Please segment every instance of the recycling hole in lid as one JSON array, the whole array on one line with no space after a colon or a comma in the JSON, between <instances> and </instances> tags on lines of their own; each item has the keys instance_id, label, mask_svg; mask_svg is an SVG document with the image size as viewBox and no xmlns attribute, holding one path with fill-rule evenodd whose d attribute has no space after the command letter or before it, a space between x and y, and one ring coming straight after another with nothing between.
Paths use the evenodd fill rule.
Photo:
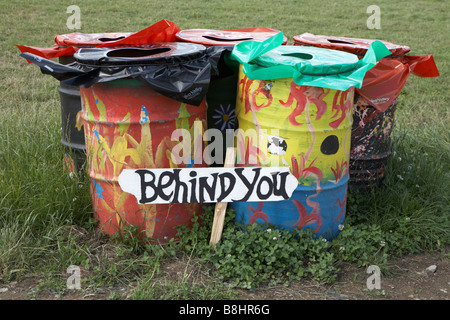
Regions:
<instances>
[{"instance_id":1,"label":"recycling hole in lid","mask_svg":"<svg viewBox=\"0 0 450 320\"><path fill-rule=\"evenodd\" d=\"M120 40L125 38L125 36L120 36L115 38L103 37L98 39L98 41L104 42L108 42Z\"/></svg>"},{"instance_id":2,"label":"recycling hole in lid","mask_svg":"<svg viewBox=\"0 0 450 320\"><path fill-rule=\"evenodd\" d=\"M341 44L355 45L357 44L353 43L341 40L333 39L327 39L330 43Z\"/></svg>"},{"instance_id":3,"label":"recycling hole in lid","mask_svg":"<svg viewBox=\"0 0 450 320\"><path fill-rule=\"evenodd\" d=\"M147 49L125 48L124 49L120 49L109 51L107 54L108 57L113 57L134 58L139 58L146 57L166 52L172 50L169 48L163 48Z\"/></svg>"},{"instance_id":4,"label":"recycling hole in lid","mask_svg":"<svg viewBox=\"0 0 450 320\"><path fill-rule=\"evenodd\" d=\"M306 53L297 52L293 52L291 53L283 53L282 56L285 56L297 58L305 60L309 60L313 58L313 55Z\"/></svg>"},{"instance_id":5,"label":"recycling hole in lid","mask_svg":"<svg viewBox=\"0 0 450 320\"><path fill-rule=\"evenodd\" d=\"M225 38L214 36L203 35L202 37L208 39L208 40L219 41L230 41L228 42L239 41L251 40L253 39L252 37L242 38Z\"/></svg>"}]
</instances>

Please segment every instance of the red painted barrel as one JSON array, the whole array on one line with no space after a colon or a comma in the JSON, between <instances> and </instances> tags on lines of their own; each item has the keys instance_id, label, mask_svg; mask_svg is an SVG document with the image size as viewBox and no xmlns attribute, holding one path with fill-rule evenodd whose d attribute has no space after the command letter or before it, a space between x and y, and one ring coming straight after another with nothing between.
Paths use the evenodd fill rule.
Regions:
<instances>
[{"instance_id":1,"label":"red painted barrel","mask_svg":"<svg viewBox=\"0 0 450 320\"><path fill-rule=\"evenodd\" d=\"M142 30L134 33L126 32L94 33L83 33L77 32L66 34L57 35L54 39L54 46L49 48L33 47L22 45L16 45L21 52L26 52L35 54L41 57L49 59L58 58L61 64L68 64L74 62L73 54L81 48L102 47L121 44L132 45L130 46L158 42L175 41L175 33L180 30L175 24L167 20L162 20ZM81 104L79 87L67 84L61 81L58 90L60 96L62 129L62 136L61 143L65 150L65 160L67 165L67 169L73 173L80 172L84 165L86 160L84 134L82 128L82 121L80 121Z\"/></svg>"},{"instance_id":2,"label":"red painted barrel","mask_svg":"<svg viewBox=\"0 0 450 320\"><path fill-rule=\"evenodd\" d=\"M166 243L172 238L176 238L176 227L182 225L191 227L193 215L202 216L202 205L197 203L167 204L140 204L132 194L124 192L118 184L118 177L123 169L180 168L188 166L207 166L203 164L195 165L174 162L171 156L173 148L180 142L171 140L172 133L175 129L182 128L192 131L194 127L194 121L200 121L206 129L206 104L204 100L199 106L188 105L156 92L138 80L127 78L123 79L97 83L87 88L80 88L82 103L82 117L84 124L88 170L91 182L91 194L95 216L103 230L110 235L121 231L127 225L137 226L142 236L152 242ZM113 54L116 64L125 63L130 58L136 66L138 62L147 63L150 56L140 57L133 57L124 50L117 50L123 57ZM162 45L154 54L160 58L165 56L169 58L176 49L172 47L166 48ZM202 136L191 135L193 144L198 143L203 147ZM89 51L83 51L74 55L79 62L83 61L82 54ZM189 59L188 54L179 59ZM200 139L196 143L193 139Z\"/></svg>"}]
</instances>

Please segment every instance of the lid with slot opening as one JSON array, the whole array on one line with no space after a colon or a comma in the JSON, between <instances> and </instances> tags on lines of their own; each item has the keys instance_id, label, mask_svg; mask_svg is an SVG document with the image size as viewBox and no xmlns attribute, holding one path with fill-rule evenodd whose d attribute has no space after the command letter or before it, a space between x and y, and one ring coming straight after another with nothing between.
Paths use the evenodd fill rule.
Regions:
<instances>
[{"instance_id":1,"label":"lid with slot opening","mask_svg":"<svg viewBox=\"0 0 450 320\"><path fill-rule=\"evenodd\" d=\"M320 48L333 49L347 52L359 55L364 55L372 44L377 39L366 39L342 37L338 37L322 35L316 35L309 33L305 33L293 37L296 45L320 47ZM382 42L388 49L391 53L391 56L401 56L406 54L410 51L410 47L395 44L385 41L377 40Z\"/></svg>"},{"instance_id":2,"label":"lid with slot opening","mask_svg":"<svg viewBox=\"0 0 450 320\"><path fill-rule=\"evenodd\" d=\"M271 37L280 32L278 30L267 28L250 28L246 29L219 30L207 29L192 29L179 31L176 35L177 40L201 44L207 46L233 46L243 41L253 40L254 41L262 41ZM287 44L287 39L285 36L283 44Z\"/></svg>"},{"instance_id":3,"label":"lid with slot opening","mask_svg":"<svg viewBox=\"0 0 450 320\"><path fill-rule=\"evenodd\" d=\"M218 61L222 55L224 46L207 48L199 44L175 42L158 42L136 46L117 46L97 48L81 48L74 55L75 61L69 64L58 63L28 52L23 52L20 56L39 66L42 72L50 75L66 84L83 88L87 88L97 83L104 83L122 79L134 79L163 95L181 102L197 106L201 104L207 92L211 77L211 70L217 67Z\"/></svg>"},{"instance_id":4,"label":"lid with slot opening","mask_svg":"<svg viewBox=\"0 0 450 320\"><path fill-rule=\"evenodd\" d=\"M194 59L204 56L206 47L202 45L190 43L170 42L164 43L154 43L145 45L129 46L119 46L96 48L83 48L77 51L74 55L76 61L87 65L100 66L126 66L139 65L177 63L187 62Z\"/></svg>"},{"instance_id":5,"label":"lid with slot opening","mask_svg":"<svg viewBox=\"0 0 450 320\"><path fill-rule=\"evenodd\" d=\"M55 38L55 42L57 46L62 48L71 46L78 47L91 47L96 46L100 44L117 41L126 38L134 33L92 33L88 34L84 33L71 33L69 34L57 35Z\"/></svg>"},{"instance_id":6,"label":"lid with slot opening","mask_svg":"<svg viewBox=\"0 0 450 320\"><path fill-rule=\"evenodd\" d=\"M381 59L391 53L382 42L374 41L363 58L359 59L357 55L341 51L314 47L300 46L282 46L282 34L280 33L262 42L245 41L234 46L231 57L241 63L243 73L251 80L266 80L286 78L292 78L295 84L329 88L339 90L346 90L353 85L360 89L365 73Z\"/></svg>"},{"instance_id":7,"label":"lid with slot opening","mask_svg":"<svg viewBox=\"0 0 450 320\"><path fill-rule=\"evenodd\" d=\"M356 55L350 53L339 51L312 47L292 46L280 46L265 53L251 62L265 67L278 66L285 66L292 67L300 71L304 74L317 75L322 75L342 73L350 71L354 69L358 63L359 59Z\"/></svg>"},{"instance_id":8,"label":"lid with slot opening","mask_svg":"<svg viewBox=\"0 0 450 320\"><path fill-rule=\"evenodd\" d=\"M123 32L103 33L73 33L58 35L54 38L54 46L47 48L35 47L15 44L22 53L30 53L47 59L51 59L59 57L68 56L72 57L75 52L81 48L100 47L105 47L117 45L127 45L131 46L159 42L172 42L176 40L175 35L180 29L176 24L167 20L163 19L146 28L134 33Z\"/></svg>"}]
</instances>

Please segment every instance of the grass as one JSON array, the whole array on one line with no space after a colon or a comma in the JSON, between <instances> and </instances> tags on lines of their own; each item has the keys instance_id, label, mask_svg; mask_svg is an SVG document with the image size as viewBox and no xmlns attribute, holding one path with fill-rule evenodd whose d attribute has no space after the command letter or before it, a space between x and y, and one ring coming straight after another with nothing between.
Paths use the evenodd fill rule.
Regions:
<instances>
[{"instance_id":1,"label":"grass","mask_svg":"<svg viewBox=\"0 0 450 320\"><path fill-rule=\"evenodd\" d=\"M399 98L394 133L393 154L390 159L384 186L369 193L352 192L349 196L346 225L341 238L324 248L320 242L312 245L320 249L316 252L302 251L303 257L314 265L305 269L305 274L325 281L332 280L340 261L351 261L363 266L377 258L377 263L386 264L390 256L442 249L449 245L449 167L450 161L448 73L449 69L447 6L444 1L409 1L407 5L395 2L381 2L381 30L368 30L366 9L374 1L267 1L257 0L201 1L195 0L147 1L132 5L124 1L80 1L82 30L67 30L67 2L35 1L9 1L0 3L0 91L2 95L0 113L0 284L19 279L29 273L41 274L45 279L40 288L51 288L64 291L66 265L73 264L81 265L89 274L82 286L87 288L118 284L134 287L129 299L199 299L213 297L223 299L234 297L233 290L223 290L222 281L211 282L205 275L229 267L219 254L232 254L232 248L225 248L214 256L207 252L207 231L186 235L186 243L164 247L150 247L132 241L114 241L100 237L89 241L84 233L70 226L79 226L94 233L88 181L71 179L64 170L59 103L56 80L43 74L20 58L14 44L51 47L55 35L73 32L131 32L140 30L163 18L173 21L182 29L199 28L226 29L265 26L283 31L291 43L294 35L306 32L331 35L381 39L410 46L412 54L433 54L441 76L436 78L419 78L411 75ZM166 278L161 266L175 260L186 265L179 279ZM224 241L236 241L233 223L229 221L224 230ZM380 250L377 242L386 241L388 245ZM345 255L339 248L347 249Z\"/></svg>"}]
</instances>

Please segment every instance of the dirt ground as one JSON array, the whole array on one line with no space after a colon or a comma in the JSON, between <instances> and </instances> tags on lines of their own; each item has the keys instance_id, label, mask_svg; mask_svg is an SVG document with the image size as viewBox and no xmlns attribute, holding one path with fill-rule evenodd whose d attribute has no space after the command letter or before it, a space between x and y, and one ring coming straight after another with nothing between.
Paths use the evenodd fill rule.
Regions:
<instances>
[{"instance_id":1,"label":"dirt ground","mask_svg":"<svg viewBox=\"0 0 450 320\"><path fill-rule=\"evenodd\" d=\"M252 299L315 300L437 300L449 300L450 282L450 267L449 258L435 252L434 254L421 254L411 255L391 261L389 274L380 278L380 289L367 290L367 280L372 274L366 273L366 268L359 268L354 265L347 264L342 266L335 285L323 285L311 280L303 280L292 284L288 287L276 288L262 288L253 292L242 292L241 299ZM436 266L435 272L425 270L432 265Z\"/></svg>"},{"instance_id":2,"label":"dirt ground","mask_svg":"<svg viewBox=\"0 0 450 320\"><path fill-rule=\"evenodd\" d=\"M437 253L431 253L410 255L391 261L388 275L382 275L380 279L381 290L375 289L371 291L367 289L367 280L371 275L363 268L359 268L354 265L346 264L342 266L335 285L325 285L306 279L292 283L288 286L263 286L253 290L240 290L237 299L242 300L449 300L450 282L450 261L447 249L447 254ZM113 293L126 300L128 293L133 289L124 287L98 289L93 293L87 293L82 290L68 290L62 295L46 290L37 291L40 278L35 276L31 276L0 286L0 300L106 300ZM180 277L180 270L185 271L185 265L179 261L172 261L161 266L166 276L172 280ZM436 266L434 271L427 271L427 267Z\"/></svg>"}]
</instances>

